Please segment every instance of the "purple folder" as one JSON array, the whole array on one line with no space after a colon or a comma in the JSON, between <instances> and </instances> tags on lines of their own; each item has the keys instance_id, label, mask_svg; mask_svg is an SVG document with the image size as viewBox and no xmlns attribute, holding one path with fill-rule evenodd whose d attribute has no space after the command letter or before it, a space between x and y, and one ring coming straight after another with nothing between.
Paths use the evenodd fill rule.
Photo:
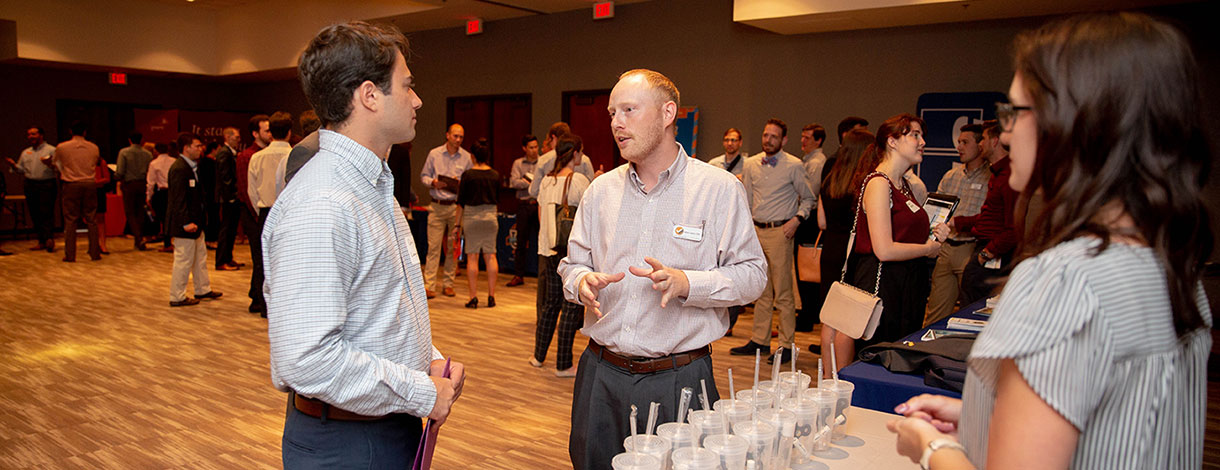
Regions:
<instances>
[{"instance_id":1,"label":"purple folder","mask_svg":"<svg viewBox=\"0 0 1220 470\"><path fill-rule=\"evenodd\" d=\"M429 470L436 444L436 440L439 428L433 419L428 419L423 432L415 460L412 466L412 470ZM450 359L446 359L446 362L442 377L445 378L450 378Z\"/></svg>"}]
</instances>

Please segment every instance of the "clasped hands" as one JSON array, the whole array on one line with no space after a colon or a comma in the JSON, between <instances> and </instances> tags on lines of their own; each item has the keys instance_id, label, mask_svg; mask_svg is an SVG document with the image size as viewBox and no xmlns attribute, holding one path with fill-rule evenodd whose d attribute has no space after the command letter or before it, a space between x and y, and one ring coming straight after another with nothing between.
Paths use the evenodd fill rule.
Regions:
<instances>
[{"instance_id":1,"label":"clasped hands","mask_svg":"<svg viewBox=\"0 0 1220 470\"><path fill-rule=\"evenodd\" d=\"M438 427L444 423L450 413L452 406L461 395L464 382L464 364L454 361L449 361L450 375L448 379L443 377L446 360L432 360L429 369L429 376L436 389L436 399L432 410L427 417L435 420Z\"/></svg>"},{"instance_id":2,"label":"clasped hands","mask_svg":"<svg viewBox=\"0 0 1220 470\"><path fill-rule=\"evenodd\" d=\"M938 395L922 394L911 399L895 408L895 412L906 417L892 420L887 423L887 429L897 434L897 450L899 454L908 457L914 462L919 461L929 442L944 437L957 438L957 427L961 414L961 400Z\"/></svg>"},{"instance_id":3,"label":"clasped hands","mask_svg":"<svg viewBox=\"0 0 1220 470\"><path fill-rule=\"evenodd\" d=\"M689 281L684 271L679 269L668 267L655 258L645 257L644 260L651 268L642 268L634 266L629 267L629 272L634 275L651 279L653 289L662 292L660 307L664 308L671 299L686 297L689 293ZM586 306L600 319L603 315L600 309L601 305L598 299L600 290L625 278L625 273L621 272L613 274L590 272L581 279L578 288L579 301Z\"/></svg>"}]
</instances>

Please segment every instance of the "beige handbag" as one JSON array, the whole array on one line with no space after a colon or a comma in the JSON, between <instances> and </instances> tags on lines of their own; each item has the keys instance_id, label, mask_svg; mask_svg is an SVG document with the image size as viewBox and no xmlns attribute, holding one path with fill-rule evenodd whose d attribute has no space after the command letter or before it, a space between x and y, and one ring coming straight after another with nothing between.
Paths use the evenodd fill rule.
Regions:
<instances>
[{"instance_id":1,"label":"beige handbag","mask_svg":"<svg viewBox=\"0 0 1220 470\"><path fill-rule=\"evenodd\" d=\"M818 236L813 246L799 245L797 251L798 279L803 282L821 283L822 278L820 268L820 260L822 252L822 248L820 242L821 233L819 232Z\"/></svg>"},{"instance_id":2,"label":"beige handbag","mask_svg":"<svg viewBox=\"0 0 1220 470\"><path fill-rule=\"evenodd\" d=\"M879 261L874 290L871 294L845 282L847 263L845 258L840 280L833 283L824 301L820 314L822 323L852 338L866 340L871 339L878 325L883 309L882 301L877 295L881 274L881 265ZM850 258L856 235L856 228L862 207L864 187L872 176L880 172L876 172L867 176L861 188L859 200L847 249L847 258Z\"/></svg>"}]
</instances>

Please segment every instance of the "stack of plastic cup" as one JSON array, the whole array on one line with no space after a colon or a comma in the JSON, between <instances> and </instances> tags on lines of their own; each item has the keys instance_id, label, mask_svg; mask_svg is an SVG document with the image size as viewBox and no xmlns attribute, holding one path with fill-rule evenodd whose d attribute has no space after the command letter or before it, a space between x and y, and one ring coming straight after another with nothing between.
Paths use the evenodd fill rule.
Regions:
<instances>
[{"instance_id":1,"label":"stack of plastic cup","mask_svg":"<svg viewBox=\"0 0 1220 470\"><path fill-rule=\"evenodd\" d=\"M676 450L672 455L673 467L674 470L718 470L720 465L720 459L717 454L707 449L688 447Z\"/></svg>"},{"instance_id":2,"label":"stack of plastic cup","mask_svg":"<svg viewBox=\"0 0 1220 470\"><path fill-rule=\"evenodd\" d=\"M854 390L854 384L844 380L837 380L828 379L820 381L820 387L835 392L837 396L835 407L835 420L840 416L844 416L844 423L834 427L832 435L832 440L838 440L843 439L846 435L846 413L851 404L852 395Z\"/></svg>"},{"instance_id":3,"label":"stack of plastic cup","mask_svg":"<svg viewBox=\"0 0 1220 470\"><path fill-rule=\"evenodd\" d=\"M651 455L657 458L662 464L662 468L668 468L668 464L670 460L671 444L666 438L656 435L635 435L624 438L624 448L629 453L633 452Z\"/></svg>"},{"instance_id":4,"label":"stack of plastic cup","mask_svg":"<svg viewBox=\"0 0 1220 470\"><path fill-rule=\"evenodd\" d=\"M735 398L740 402L744 402L753 405L756 410L762 410L772 408L774 400L774 395L770 392L762 390L755 390L751 389L747 390L738 391Z\"/></svg>"},{"instance_id":5,"label":"stack of plastic cup","mask_svg":"<svg viewBox=\"0 0 1220 470\"><path fill-rule=\"evenodd\" d=\"M749 421L733 424L734 434L743 438L748 442L749 446L746 459L755 461L759 470L773 470L771 459L774 453L778 431L768 423L760 421Z\"/></svg>"},{"instance_id":6,"label":"stack of plastic cup","mask_svg":"<svg viewBox=\"0 0 1220 470\"><path fill-rule=\"evenodd\" d=\"M692 447L694 444L693 440L694 436L694 429L692 425L684 423L671 422L658 425L656 431L656 435L666 438L671 443L671 449L675 451L682 448Z\"/></svg>"},{"instance_id":7,"label":"stack of plastic cup","mask_svg":"<svg viewBox=\"0 0 1220 470\"><path fill-rule=\"evenodd\" d=\"M627 452L616 455L611 461L613 470L662 470L662 463L655 457L647 454L631 452Z\"/></svg>"},{"instance_id":8,"label":"stack of plastic cup","mask_svg":"<svg viewBox=\"0 0 1220 470\"><path fill-rule=\"evenodd\" d=\"M728 434L720 434L707 437L704 441L704 447L718 454L720 458L720 468L723 470L744 470L746 465L746 458L749 446L749 442L739 436Z\"/></svg>"},{"instance_id":9,"label":"stack of plastic cup","mask_svg":"<svg viewBox=\"0 0 1220 470\"><path fill-rule=\"evenodd\" d=\"M775 461L775 468L786 469L789 463L785 460L790 454L777 447L782 447L784 429L792 429L795 424L796 417L793 412L776 408L759 411L756 416L757 420L765 422L774 427L776 431L776 436L777 450L776 457L783 455L783 459L777 458ZM788 441L788 448L792 447L791 441Z\"/></svg>"},{"instance_id":10,"label":"stack of plastic cup","mask_svg":"<svg viewBox=\"0 0 1220 470\"><path fill-rule=\"evenodd\" d=\"M740 422L744 422L748 421L752 418L754 409L751 404L737 400L731 399L721 399L715 403L713 407L715 411L725 414L728 420L730 426Z\"/></svg>"},{"instance_id":11,"label":"stack of plastic cup","mask_svg":"<svg viewBox=\"0 0 1220 470\"><path fill-rule=\"evenodd\" d=\"M818 404L812 399L794 397L783 401L781 404L782 409L793 413L795 417L795 421L794 438L798 440L804 447L812 452L815 451L812 438L816 433L819 428L817 420L819 411ZM833 409L827 409L827 415Z\"/></svg>"},{"instance_id":12,"label":"stack of plastic cup","mask_svg":"<svg viewBox=\"0 0 1220 470\"><path fill-rule=\"evenodd\" d=\"M812 379L809 375L801 372L797 372L785 371L787 372L780 372L778 381L782 383L788 383L795 384L796 390L793 396L797 396L810 386Z\"/></svg>"},{"instance_id":13,"label":"stack of plastic cup","mask_svg":"<svg viewBox=\"0 0 1220 470\"><path fill-rule=\"evenodd\" d=\"M827 389L819 388L806 390L803 395L803 399L813 401L817 407L817 417L812 431L811 439L807 442L803 441L809 450L813 452L823 451L827 449L832 438L831 433L824 434L822 439L813 441L812 436L816 436L821 429L829 424L833 424L836 419L835 408L838 398L837 393Z\"/></svg>"},{"instance_id":14,"label":"stack of plastic cup","mask_svg":"<svg viewBox=\"0 0 1220 470\"><path fill-rule=\"evenodd\" d=\"M727 420L723 413L710 410L696 410L690 412L688 423L694 426L696 434L696 439L701 445L708 435L725 434L729 432Z\"/></svg>"}]
</instances>

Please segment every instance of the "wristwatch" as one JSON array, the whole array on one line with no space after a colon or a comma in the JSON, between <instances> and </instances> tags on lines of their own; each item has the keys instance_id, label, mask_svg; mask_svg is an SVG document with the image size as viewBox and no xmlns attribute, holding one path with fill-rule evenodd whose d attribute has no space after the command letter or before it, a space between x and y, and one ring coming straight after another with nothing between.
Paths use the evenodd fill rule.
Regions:
<instances>
[{"instance_id":1,"label":"wristwatch","mask_svg":"<svg viewBox=\"0 0 1220 470\"><path fill-rule=\"evenodd\" d=\"M948 438L939 438L929 442L920 459L920 467L924 470L930 470L929 467L930 459L934 452L943 448L955 449L965 454L966 452L965 448L960 443Z\"/></svg>"}]
</instances>

